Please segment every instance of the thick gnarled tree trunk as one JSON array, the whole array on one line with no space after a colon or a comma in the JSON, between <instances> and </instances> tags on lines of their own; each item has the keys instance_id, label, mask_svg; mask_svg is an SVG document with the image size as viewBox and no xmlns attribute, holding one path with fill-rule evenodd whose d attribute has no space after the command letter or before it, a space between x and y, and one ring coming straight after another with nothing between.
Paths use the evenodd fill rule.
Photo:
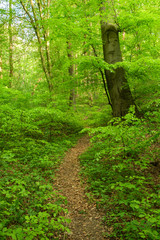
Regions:
<instances>
[{"instance_id":1,"label":"thick gnarled tree trunk","mask_svg":"<svg viewBox=\"0 0 160 240\"><path fill-rule=\"evenodd\" d=\"M110 72L109 70L105 70L105 74L109 93L111 101L112 109L114 118L115 117L119 117L123 116L128 113L128 111L131 105L135 105L127 80L125 76L125 72L123 68L121 67L117 67L114 72ZM119 40L118 29L112 24L110 24L105 22L101 22L101 27L103 46L104 59L107 63L112 64L114 64L118 62L122 62L122 57L121 53Z\"/></svg>"}]
</instances>

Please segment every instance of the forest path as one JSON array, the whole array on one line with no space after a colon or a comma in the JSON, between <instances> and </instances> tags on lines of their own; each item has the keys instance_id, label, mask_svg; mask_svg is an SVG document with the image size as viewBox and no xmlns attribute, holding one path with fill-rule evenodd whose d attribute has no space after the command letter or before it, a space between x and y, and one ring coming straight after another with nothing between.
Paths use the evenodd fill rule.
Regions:
<instances>
[{"instance_id":1,"label":"forest path","mask_svg":"<svg viewBox=\"0 0 160 240\"><path fill-rule=\"evenodd\" d=\"M61 194L67 198L68 203L67 207L69 211L67 217L71 219L71 222L69 226L71 230L71 234L67 234L61 239L72 240L104 240L103 234L105 230L102 224L102 220L103 214L98 211L94 203L89 203L85 195L85 184L82 184L79 176L80 168L80 164L78 158L78 156L82 154L90 145L88 136L83 136L78 142L75 147L74 147L67 152L63 162L60 167L57 173L56 184L57 188L61 191Z\"/></svg>"}]
</instances>

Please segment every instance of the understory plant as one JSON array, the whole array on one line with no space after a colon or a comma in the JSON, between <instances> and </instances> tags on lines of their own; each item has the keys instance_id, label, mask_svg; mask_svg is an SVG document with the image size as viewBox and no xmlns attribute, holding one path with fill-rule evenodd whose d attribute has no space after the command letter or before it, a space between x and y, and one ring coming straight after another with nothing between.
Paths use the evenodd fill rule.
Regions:
<instances>
[{"instance_id":1,"label":"understory plant","mask_svg":"<svg viewBox=\"0 0 160 240\"><path fill-rule=\"evenodd\" d=\"M81 156L82 173L87 179L89 184L89 188L93 193L99 207L103 207L105 211L105 216L104 221L111 230L105 235L112 239L142 239L151 240L160 239L160 198L159 169L158 152L157 146L159 137L158 126L153 119L149 118L149 113L146 119L139 119L135 117L133 109L123 119L115 118L105 127L100 127L88 130L91 137L92 146L88 151Z\"/></svg>"},{"instance_id":2,"label":"understory plant","mask_svg":"<svg viewBox=\"0 0 160 240\"><path fill-rule=\"evenodd\" d=\"M58 193L54 185L55 175L55 171L59 164L65 151L74 143L75 139L74 134L78 132L81 126L72 119L66 119L65 114L58 110L45 108L24 109L13 107L6 103L1 105L0 110L0 197L0 239L6 240L11 239L16 240L57 239L66 232L69 232L68 224L70 220L66 218L67 211L66 206L66 199ZM66 134L72 134L72 138Z\"/></svg>"}]
</instances>

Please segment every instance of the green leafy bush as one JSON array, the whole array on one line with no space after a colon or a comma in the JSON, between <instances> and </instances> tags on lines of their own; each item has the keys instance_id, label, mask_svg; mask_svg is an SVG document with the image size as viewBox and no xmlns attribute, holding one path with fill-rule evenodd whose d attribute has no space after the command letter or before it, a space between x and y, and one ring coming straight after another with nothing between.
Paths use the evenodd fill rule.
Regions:
<instances>
[{"instance_id":1,"label":"green leafy bush","mask_svg":"<svg viewBox=\"0 0 160 240\"><path fill-rule=\"evenodd\" d=\"M100 127L88 130L91 136L92 147L81 157L82 172L88 180L89 184L89 188L97 199L98 206L103 206L106 212L106 216L104 220L108 226L112 226L113 230L108 236L114 239L143 239L160 239L160 208L159 210L160 200L159 184L156 184L151 170L151 164L157 160L158 156L158 151L155 151L154 154L150 154L150 146L154 147L158 140L159 136L158 132L151 122L144 120L137 119L132 111L122 119L113 119L107 127Z\"/></svg>"},{"instance_id":2,"label":"green leafy bush","mask_svg":"<svg viewBox=\"0 0 160 240\"><path fill-rule=\"evenodd\" d=\"M57 192L53 190L54 186L55 170L58 166L62 158L64 153L74 142L75 138L71 139L71 137L66 135L68 133L72 135L76 133L81 129L81 125L76 122L73 117L69 119L60 110L43 108L39 108L27 110L23 109L17 109L15 106L11 107L8 103L3 103L0 108L0 176L1 180L0 185L0 239L26 239L30 240L35 239L58 239L59 235L69 231L67 225L70 220L65 217L67 211L66 206L66 199Z\"/></svg>"},{"instance_id":3,"label":"green leafy bush","mask_svg":"<svg viewBox=\"0 0 160 240\"><path fill-rule=\"evenodd\" d=\"M54 137L60 135L72 134L77 133L82 129L82 125L76 120L75 119L74 115L67 112L63 112L60 110L53 108L49 108L39 107L34 109L29 112L31 115L32 121L36 123L34 124L39 127L43 132L46 138L48 138L54 140Z\"/></svg>"},{"instance_id":4,"label":"green leafy bush","mask_svg":"<svg viewBox=\"0 0 160 240\"><path fill-rule=\"evenodd\" d=\"M59 160L54 156L49 159L47 150L45 152L45 145L43 141L43 145L39 146L34 145L37 151L39 150L38 154L35 154L31 149L29 153L25 152L23 147L23 154L20 152L18 158L15 153L6 150L1 152L1 174L0 195L1 209L0 218L1 222L0 227L0 236L7 240L7 237L11 237L11 239L34 239L39 238L50 239L50 237L64 231L69 231L65 225L69 220L62 216L68 211L60 205L65 204L65 199L57 193L53 191L54 170ZM52 154L56 152L53 144L50 148L53 147ZM24 158L25 153L28 155Z\"/></svg>"}]
</instances>

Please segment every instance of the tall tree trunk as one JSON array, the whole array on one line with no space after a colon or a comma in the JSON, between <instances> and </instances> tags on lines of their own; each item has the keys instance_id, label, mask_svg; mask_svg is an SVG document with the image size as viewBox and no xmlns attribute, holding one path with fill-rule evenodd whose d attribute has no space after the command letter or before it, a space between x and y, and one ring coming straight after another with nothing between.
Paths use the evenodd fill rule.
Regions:
<instances>
[{"instance_id":1,"label":"tall tree trunk","mask_svg":"<svg viewBox=\"0 0 160 240\"><path fill-rule=\"evenodd\" d=\"M112 107L113 115L115 117L119 117L123 116L128 113L128 111L131 105L135 105L134 102L129 86L129 85L126 78L124 69L121 67L117 67L114 72L110 72L109 70L105 70L105 75L106 79ZM119 33L117 27L112 24L110 24L106 22L101 22L101 29L103 45L103 49L104 59L107 63L112 64L114 64L118 62L122 62L122 57L120 48L119 37Z\"/></svg>"},{"instance_id":2,"label":"tall tree trunk","mask_svg":"<svg viewBox=\"0 0 160 240\"><path fill-rule=\"evenodd\" d=\"M74 75L74 66L72 62L73 56L73 54L71 50L71 43L69 42L67 42L68 54L68 56L70 63L68 70L71 81ZM76 99L75 94L75 90L73 86L72 89L70 91L69 102L69 106L73 106L71 105L75 104Z\"/></svg>"},{"instance_id":3,"label":"tall tree trunk","mask_svg":"<svg viewBox=\"0 0 160 240\"><path fill-rule=\"evenodd\" d=\"M9 82L9 86L10 88L12 84L13 70L13 41L12 26L12 0L9 0L9 80L10 78Z\"/></svg>"},{"instance_id":4,"label":"tall tree trunk","mask_svg":"<svg viewBox=\"0 0 160 240\"><path fill-rule=\"evenodd\" d=\"M20 0L20 2L26 14L27 14L31 24L35 32L38 42L39 48L39 52L41 60L43 70L48 84L49 91L52 92L53 90L52 78L53 78L51 70L52 66L51 65L50 55L49 46L49 30L47 27L47 30L45 29L43 21L49 18L49 12L50 0L47 0L47 5L45 1L43 1L43 2L39 0L36 1L30 0L30 4L32 11L32 13L30 13L29 8L28 6L28 9L23 1L24 0ZM44 14L44 11L45 13L47 8L47 12L48 13ZM37 4L36 6L34 5ZM35 10L37 9L38 11ZM44 49L45 46L45 51Z\"/></svg>"}]
</instances>

